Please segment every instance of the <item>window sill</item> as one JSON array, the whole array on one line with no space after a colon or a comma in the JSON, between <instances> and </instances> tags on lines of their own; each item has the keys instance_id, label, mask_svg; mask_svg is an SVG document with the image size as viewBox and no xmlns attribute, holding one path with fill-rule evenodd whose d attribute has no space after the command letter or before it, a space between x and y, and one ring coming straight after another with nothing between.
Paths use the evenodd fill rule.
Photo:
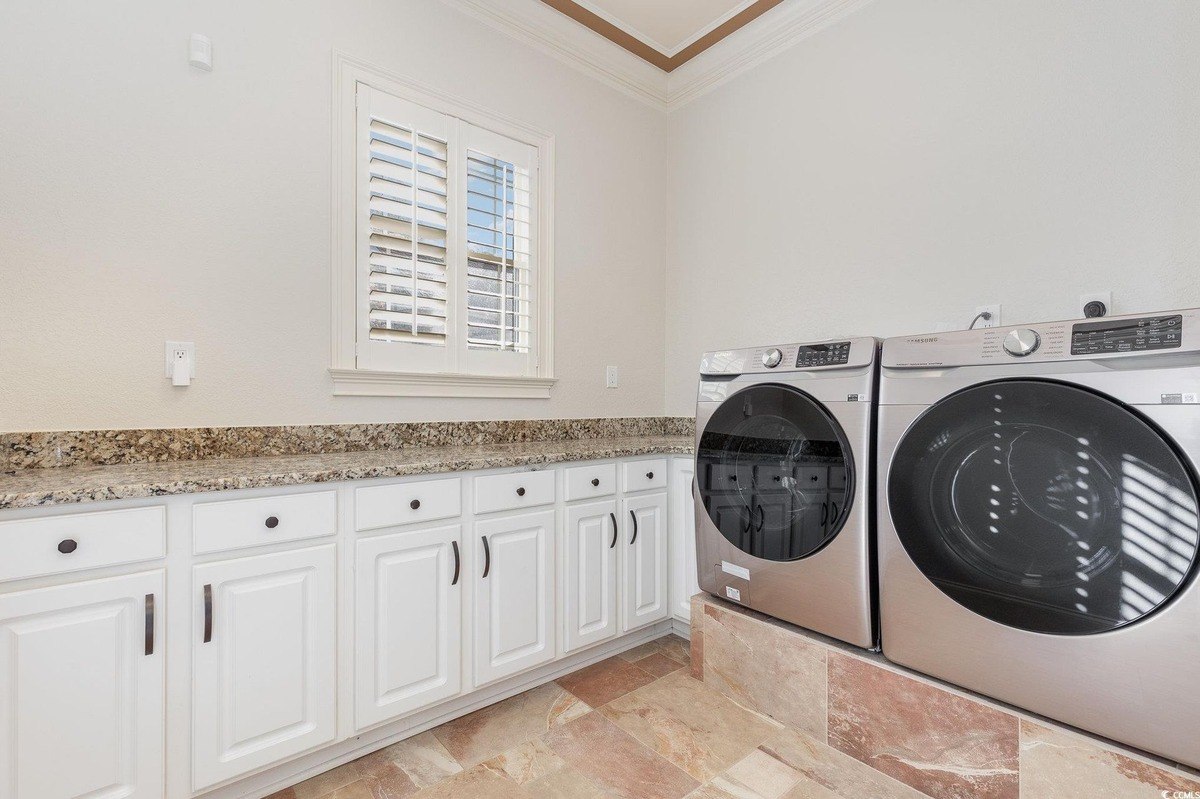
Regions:
<instances>
[{"instance_id":1,"label":"window sill","mask_svg":"<svg viewBox=\"0 0 1200 799\"><path fill-rule=\"evenodd\" d=\"M552 386L558 381L553 378L514 376L490 376L432 373L400 373L334 368L329 370L334 384L333 395L340 396L445 397L533 399L549 399Z\"/></svg>"}]
</instances>

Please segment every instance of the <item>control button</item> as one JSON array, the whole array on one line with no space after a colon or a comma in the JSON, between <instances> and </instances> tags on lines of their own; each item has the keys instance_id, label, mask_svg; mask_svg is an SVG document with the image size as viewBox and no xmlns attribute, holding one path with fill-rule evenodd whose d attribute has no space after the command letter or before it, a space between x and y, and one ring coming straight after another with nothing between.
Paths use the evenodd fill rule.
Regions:
<instances>
[{"instance_id":1,"label":"control button","mask_svg":"<svg viewBox=\"0 0 1200 799\"><path fill-rule=\"evenodd\" d=\"M1033 329L1014 329L1007 334L1003 343L1003 347L1008 354L1017 357L1028 356L1038 348L1041 342L1040 336Z\"/></svg>"},{"instance_id":2,"label":"control button","mask_svg":"<svg viewBox=\"0 0 1200 799\"><path fill-rule=\"evenodd\" d=\"M768 350L762 355L762 362L763 366L769 368L775 368L781 363L783 355L781 351L777 348Z\"/></svg>"}]
</instances>

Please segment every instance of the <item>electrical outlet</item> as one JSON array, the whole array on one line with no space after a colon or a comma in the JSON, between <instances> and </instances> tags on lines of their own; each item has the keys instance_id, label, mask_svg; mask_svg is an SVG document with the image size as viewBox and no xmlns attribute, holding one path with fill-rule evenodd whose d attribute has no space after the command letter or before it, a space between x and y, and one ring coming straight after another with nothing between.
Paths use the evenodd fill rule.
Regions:
<instances>
[{"instance_id":1,"label":"electrical outlet","mask_svg":"<svg viewBox=\"0 0 1200 799\"><path fill-rule=\"evenodd\" d=\"M606 388L617 388L619 384L618 368L615 366L606 366Z\"/></svg>"},{"instance_id":2,"label":"electrical outlet","mask_svg":"<svg viewBox=\"0 0 1200 799\"><path fill-rule=\"evenodd\" d=\"M1103 303L1105 311L1101 314L1092 314L1096 316L1110 315L1114 313L1111 291L1100 291L1080 295L1077 311L1080 318L1088 317L1088 304L1095 302Z\"/></svg>"},{"instance_id":3,"label":"electrical outlet","mask_svg":"<svg viewBox=\"0 0 1200 799\"><path fill-rule=\"evenodd\" d=\"M1001 304L994 304L976 307L972 317L974 321L973 328L976 329L998 327L1001 325ZM987 313L991 316L986 319L979 315Z\"/></svg>"},{"instance_id":4,"label":"electrical outlet","mask_svg":"<svg viewBox=\"0 0 1200 799\"><path fill-rule=\"evenodd\" d=\"M174 371L174 364L178 357L186 358L189 365L188 375L190 379L195 379L196 373L195 346L193 342L166 341L165 346L165 377L172 378Z\"/></svg>"}]
</instances>

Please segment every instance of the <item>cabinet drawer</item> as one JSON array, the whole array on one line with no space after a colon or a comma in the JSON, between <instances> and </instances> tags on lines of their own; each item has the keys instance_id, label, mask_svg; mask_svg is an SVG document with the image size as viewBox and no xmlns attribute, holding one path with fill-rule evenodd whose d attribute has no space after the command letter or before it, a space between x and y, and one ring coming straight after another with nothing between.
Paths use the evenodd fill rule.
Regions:
<instances>
[{"instance_id":1,"label":"cabinet drawer","mask_svg":"<svg viewBox=\"0 0 1200 799\"><path fill-rule=\"evenodd\" d=\"M817 467L797 467L796 474L797 488L800 490L824 490L827 486L827 479L828 471L827 467L821 466Z\"/></svg>"},{"instance_id":2,"label":"cabinet drawer","mask_svg":"<svg viewBox=\"0 0 1200 799\"><path fill-rule=\"evenodd\" d=\"M567 501L573 501L611 495L615 493L616 489L617 468L615 463L603 463L573 467L566 470L565 492Z\"/></svg>"},{"instance_id":3,"label":"cabinet drawer","mask_svg":"<svg viewBox=\"0 0 1200 799\"><path fill-rule=\"evenodd\" d=\"M485 513L551 504L556 500L555 481L555 474L552 470L483 476L475 478L475 513Z\"/></svg>"},{"instance_id":4,"label":"cabinet drawer","mask_svg":"<svg viewBox=\"0 0 1200 799\"><path fill-rule=\"evenodd\" d=\"M193 507L193 548L196 555L327 536L336 533L336 496L334 491L317 492L198 504Z\"/></svg>"},{"instance_id":5,"label":"cabinet drawer","mask_svg":"<svg viewBox=\"0 0 1200 799\"><path fill-rule=\"evenodd\" d=\"M162 558L165 554L165 512L162 506L144 508L75 514L0 522L0 581L49 575Z\"/></svg>"},{"instance_id":6,"label":"cabinet drawer","mask_svg":"<svg viewBox=\"0 0 1200 799\"><path fill-rule=\"evenodd\" d=\"M356 520L356 529L362 531L461 516L461 480L457 478L406 482L402 483L361 488L355 490Z\"/></svg>"},{"instance_id":7,"label":"cabinet drawer","mask_svg":"<svg viewBox=\"0 0 1200 799\"><path fill-rule=\"evenodd\" d=\"M626 462L622 464L622 482L624 491L629 492L653 489L661 489L667 487L667 464L666 459L657 458Z\"/></svg>"}]
</instances>

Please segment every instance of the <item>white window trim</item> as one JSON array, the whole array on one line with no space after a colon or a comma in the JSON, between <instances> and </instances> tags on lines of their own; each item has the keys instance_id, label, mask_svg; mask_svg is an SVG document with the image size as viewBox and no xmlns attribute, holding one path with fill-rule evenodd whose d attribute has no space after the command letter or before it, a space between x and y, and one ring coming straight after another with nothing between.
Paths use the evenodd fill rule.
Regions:
<instances>
[{"instance_id":1,"label":"white window trim","mask_svg":"<svg viewBox=\"0 0 1200 799\"><path fill-rule=\"evenodd\" d=\"M332 362L330 371L335 396L404 396L502 398L548 398L555 382L553 366L553 271L554 135L499 115L472 102L418 85L412 81L335 50L333 64L331 294ZM357 318L355 88L359 82L530 145L538 151L536 273L535 375L529 376L499 376L464 374L375 371L356 368Z\"/></svg>"}]
</instances>

